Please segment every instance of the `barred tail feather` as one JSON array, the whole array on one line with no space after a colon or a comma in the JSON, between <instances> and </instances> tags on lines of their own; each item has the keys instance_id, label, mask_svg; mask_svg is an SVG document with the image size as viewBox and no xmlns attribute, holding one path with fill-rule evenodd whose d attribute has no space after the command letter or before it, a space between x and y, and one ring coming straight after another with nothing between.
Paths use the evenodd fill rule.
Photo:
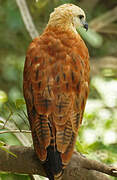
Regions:
<instances>
[{"instance_id":1,"label":"barred tail feather","mask_svg":"<svg viewBox=\"0 0 117 180\"><path fill-rule=\"evenodd\" d=\"M62 161L61 159L60 152L57 151L56 147L52 146L49 146L47 149L47 158L44 164L43 165L44 168L49 179L50 180L61 180L62 178L62 171L63 173L62 166Z\"/></svg>"}]
</instances>

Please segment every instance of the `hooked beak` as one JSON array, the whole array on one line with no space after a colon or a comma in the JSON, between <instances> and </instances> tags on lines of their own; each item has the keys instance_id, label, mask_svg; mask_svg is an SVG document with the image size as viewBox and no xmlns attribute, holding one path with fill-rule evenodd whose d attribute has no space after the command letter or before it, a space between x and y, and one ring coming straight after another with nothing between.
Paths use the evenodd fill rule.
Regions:
<instances>
[{"instance_id":1,"label":"hooked beak","mask_svg":"<svg viewBox=\"0 0 117 180\"><path fill-rule=\"evenodd\" d=\"M88 28L88 23L84 20L82 18L81 22L83 25L83 26L86 30L87 32Z\"/></svg>"},{"instance_id":2,"label":"hooked beak","mask_svg":"<svg viewBox=\"0 0 117 180\"><path fill-rule=\"evenodd\" d=\"M89 23L85 22L84 27L86 30L87 32L88 28L88 24Z\"/></svg>"}]
</instances>

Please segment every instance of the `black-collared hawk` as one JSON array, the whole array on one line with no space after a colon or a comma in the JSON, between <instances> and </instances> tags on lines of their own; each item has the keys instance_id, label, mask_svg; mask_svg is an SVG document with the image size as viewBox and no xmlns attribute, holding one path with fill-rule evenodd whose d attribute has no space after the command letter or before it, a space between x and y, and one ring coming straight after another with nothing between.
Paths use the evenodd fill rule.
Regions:
<instances>
[{"instance_id":1,"label":"black-collared hawk","mask_svg":"<svg viewBox=\"0 0 117 180\"><path fill-rule=\"evenodd\" d=\"M67 165L71 158L78 133L78 130L83 118L83 114L89 90L89 55L88 50L85 44L80 36L76 30L76 28L83 27L87 30L88 29L88 25L85 20L86 19L84 11L79 7L75 5L71 4L65 4L58 7L50 14L50 18L48 23L43 33L39 37L35 38L29 46L27 53L26 58L24 69L24 81L23 85L24 95L26 102L28 116L31 128L34 147L36 153L38 157L41 161L46 171L49 180L58 180L62 179L63 170Z\"/></svg>"}]
</instances>

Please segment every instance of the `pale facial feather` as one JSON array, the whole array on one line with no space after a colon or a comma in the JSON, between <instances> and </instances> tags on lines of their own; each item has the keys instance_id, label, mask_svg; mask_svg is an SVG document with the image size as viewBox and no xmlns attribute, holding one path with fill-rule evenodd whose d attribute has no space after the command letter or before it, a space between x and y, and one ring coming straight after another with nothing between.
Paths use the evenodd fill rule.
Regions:
<instances>
[{"instance_id":1,"label":"pale facial feather","mask_svg":"<svg viewBox=\"0 0 117 180\"><path fill-rule=\"evenodd\" d=\"M66 29L74 32L77 33L76 31L76 27L77 28L81 26L83 26L83 22L85 22L86 17L84 11L79 7L75 5L71 4L66 4L62 5L54 9L54 13L53 11L50 15L50 18L47 26L58 27L62 28L64 30Z\"/></svg>"}]
</instances>

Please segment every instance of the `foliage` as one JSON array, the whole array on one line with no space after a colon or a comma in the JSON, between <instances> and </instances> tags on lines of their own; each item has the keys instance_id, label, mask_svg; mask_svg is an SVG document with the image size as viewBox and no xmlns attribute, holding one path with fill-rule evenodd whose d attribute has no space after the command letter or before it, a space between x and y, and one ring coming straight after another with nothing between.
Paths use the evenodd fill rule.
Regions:
<instances>
[{"instance_id":1,"label":"foliage","mask_svg":"<svg viewBox=\"0 0 117 180\"><path fill-rule=\"evenodd\" d=\"M28 45L31 41L31 39L25 27L19 11L17 6L15 0L10 1L8 0L0 0L0 33L0 74L1 72L0 81L0 128L4 128L4 120L5 118L6 128L8 123L14 123L18 129L29 129L29 126L26 115L26 110L22 90L22 82L23 66L25 57L25 53ZM117 125L116 127L117 114L116 110L117 104L117 79L112 69L104 69L103 72L95 76L91 76L90 89L90 93L86 108L82 125L79 132L78 140L76 144L76 149L92 159L97 159L108 164L116 164L117 158ZM102 17L103 13L109 12L111 10L117 5L117 0L103 0L105 1L98 0L94 0L91 5L89 0L37 0L39 1L33 0L27 0L27 3L35 24L40 34L42 32L48 20L50 12L56 7L61 4L66 3L73 3L82 7L87 13L87 21L91 23L94 19L98 17ZM117 57L117 43L116 41L117 37L117 33L116 28L110 30L110 27L117 27L117 19L115 21L96 32L94 27L88 31L89 36L81 30L81 34L86 41L90 53L91 59L97 57L96 62L99 57L112 56ZM0 134L0 141L8 144L17 145L21 144L20 140L12 133L8 133L4 134ZM11 179L9 180L22 179L27 180L31 178L29 176L8 174L0 173L0 179L2 180ZM105 29L109 30L105 34ZM3 147L0 142L0 147Z\"/></svg>"},{"instance_id":2,"label":"foliage","mask_svg":"<svg viewBox=\"0 0 117 180\"><path fill-rule=\"evenodd\" d=\"M0 142L0 150L1 148L4 152L5 151L10 154L16 158L18 157L13 153L11 152L6 148L5 147L5 143L1 141Z\"/></svg>"}]
</instances>

